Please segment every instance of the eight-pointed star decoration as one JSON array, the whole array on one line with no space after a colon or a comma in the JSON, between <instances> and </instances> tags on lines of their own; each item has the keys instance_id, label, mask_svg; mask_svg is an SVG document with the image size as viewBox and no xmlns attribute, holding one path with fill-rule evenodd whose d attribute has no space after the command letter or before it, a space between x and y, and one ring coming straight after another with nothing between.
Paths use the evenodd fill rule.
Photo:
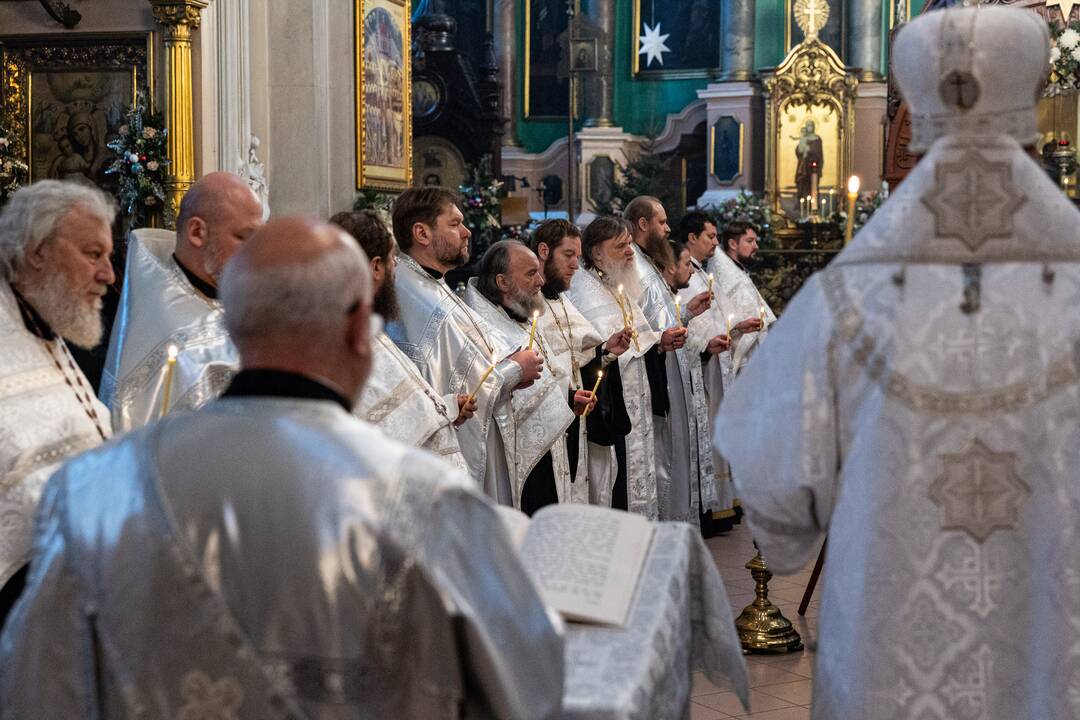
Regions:
<instances>
[{"instance_id":1,"label":"eight-pointed star decoration","mask_svg":"<svg viewBox=\"0 0 1080 720\"><path fill-rule=\"evenodd\" d=\"M977 252L986 241L993 238L1007 238L1012 236L1014 215L1027 199L1012 180L1011 164L1007 162L992 162L977 151L972 151L956 162L939 162L935 168L935 183L920 199L935 217L935 233L938 238L958 238L973 252Z\"/></svg>"},{"instance_id":2,"label":"eight-pointed star decoration","mask_svg":"<svg viewBox=\"0 0 1080 720\"><path fill-rule=\"evenodd\" d=\"M981 544L995 529L1012 529L1016 527L1018 511L1031 490L1020 478L1015 471L1016 454L994 452L976 437L968 449L960 453L940 455L945 471L930 485L929 496L939 508L941 527L945 529L964 530Z\"/></svg>"},{"instance_id":3,"label":"eight-pointed star decoration","mask_svg":"<svg viewBox=\"0 0 1080 720\"><path fill-rule=\"evenodd\" d=\"M669 38L669 34L660 35L660 24L658 21L655 27L650 27L648 23L643 23L644 34L639 37L640 44L639 55L646 54L646 67L651 66L654 59L658 61L661 66L663 65L663 53L671 51L664 42Z\"/></svg>"},{"instance_id":4,"label":"eight-pointed star decoration","mask_svg":"<svg viewBox=\"0 0 1080 720\"><path fill-rule=\"evenodd\" d=\"M1047 8L1054 6L1058 6L1062 14L1064 22L1068 24L1074 6L1080 3L1078 0L1046 0L1045 4Z\"/></svg>"}]
</instances>

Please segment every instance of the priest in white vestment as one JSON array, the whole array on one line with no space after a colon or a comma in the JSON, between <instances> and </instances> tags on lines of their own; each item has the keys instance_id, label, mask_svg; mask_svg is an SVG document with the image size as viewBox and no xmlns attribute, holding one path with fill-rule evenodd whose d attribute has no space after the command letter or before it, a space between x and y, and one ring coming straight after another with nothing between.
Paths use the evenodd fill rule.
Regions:
<instances>
[{"instance_id":1,"label":"priest in white vestment","mask_svg":"<svg viewBox=\"0 0 1080 720\"><path fill-rule=\"evenodd\" d=\"M241 176L219 171L200 178L184 195L177 220L177 232L149 229L137 230L129 240L124 285L113 326L100 391L101 400L110 408L114 431L121 432L142 426L175 409L195 409L221 393L237 369L238 357L225 329L217 287L222 268L239 246L262 224L263 205ZM175 364L169 371L170 346L177 349Z\"/></svg>"},{"instance_id":2,"label":"priest in white vestment","mask_svg":"<svg viewBox=\"0 0 1080 720\"><path fill-rule=\"evenodd\" d=\"M716 434L763 555L775 571L791 572L811 560L828 532L812 712L815 720L960 718L1053 720L1080 717L1080 413L1080 320L1075 309L1080 290L1080 214L1025 150L1039 138L1035 102L1048 70L1047 22L1029 10L977 5L927 13L901 28L893 49L892 69L912 114L912 151L925 153L910 174L841 254L805 285L724 400Z\"/></svg>"},{"instance_id":3,"label":"priest in white vestment","mask_svg":"<svg viewBox=\"0 0 1080 720\"><path fill-rule=\"evenodd\" d=\"M22 589L31 548L31 527L39 497L48 478L62 461L102 442L110 435L107 413L69 352L66 341L89 350L99 344L103 333L101 317L102 297L115 278L110 260L112 249L111 224L116 212L115 203L99 191L74 183L42 181L14 192L0 215L0 492L0 626Z\"/></svg>"},{"instance_id":4,"label":"priest in white vestment","mask_svg":"<svg viewBox=\"0 0 1080 720\"><path fill-rule=\"evenodd\" d=\"M628 328L632 334L631 346L617 358L618 382L616 386L605 386L613 377L602 380L598 393L602 399L605 392L616 391L618 396L612 404L612 415L605 424L606 441L615 451L618 463L616 480L611 492L610 506L643 515L653 520L658 518L653 415L652 384L664 382L662 377L651 376L646 363L650 353L655 355L660 336L652 330L638 303L641 292L633 264L634 259L629 228L623 219L603 216L596 219L585 229L582 239L582 258L584 270L574 273L567 295L574 305L602 336L611 336ZM592 443L599 439L594 431Z\"/></svg>"},{"instance_id":5,"label":"priest in white vestment","mask_svg":"<svg viewBox=\"0 0 1080 720\"><path fill-rule=\"evenodd\" d=\"M708 403L708 418L716 419L724 393L724 368L732 366L730 347L721 352L709 352L709 344L718 336L726 336L730 344L732 336L755 332L760 326L760 318L737 319L737 315L726 295L721 292L714 276L709 273L707 266L719 246L719 231L708 214L694 210L684 215L676 232L676 240L684 243L690 255L691 273L686 290L687 296L694 297L705 291L710 294L710 306L703 312L690 320L687 326L689 331L688 346L694 351L702 353L704 388ZM719 510L713 513L714 529L721 531L740 519L734 507L736 502L728 463L713 446L714 471L716 478ZM710 438L714 430L710 424Z\"/></svg>"},{"instance_id":6,"label":"priest in white vestment","mask_svg":"<svg viewBox=\"0 0 1080 720\"><path fill-rule=\"evenodd\" d=\"M457 428L473 414L476 403L462 404L459 412L458 396L441 397L420 374L415 365L381 329L373 340L373 367L354 409L356 415L381 429L389 436L405 444L423 448L441 457L467 473L467 468L458 442ZM396 243L380 217L372 210L340 212L329 220L355 238L368 257L373 284L373 311L385 322L393 321L399 314L394 278L396 270Z\"/></svg>"},{"instance_id":7,"label":"priest in white vestment","mask_svg":"<svg viewBox=\"0 0 1080 720\"><path fill-rule=\"evenodd\" d=\"M513 504L512 472L507 462L507 446L513 447L514 439L503 437L494 415L509 412L510 395L516 389L524 389L540 378L543 361L536 351L509 344L448 287L443 275L468 261L470 232L466 227L454 193L439 187L408 189L395 200L393 212L393 232L399 248L395 285L401 308L400 317L388 327L388 335L417 366L421 374L441 396L453 395L476 400L476 417L459 428L460 445L472 477L497 503Z\"/></svg>"},{"instance_id":8,"label":"priest in white vestment","mask_svg":"<svg viewBox=\"0 0 1080 720\"><path fill-rule=\"evenodd\" d=\"M669 231L664 208L656 198L644 196L633 199L627 206L625 214L633 229L635 270L642 288L641 307L653 330L661 336L659 345L664 366L668 402L664 412L654 417L659 509L661 519L699 523L701 514L719 508L713 462L707 402L704 393L701 365L696 353L684 348L688 334L685 323L709 306L708 292L676 302L676 293L664 278L662 270L675 262L667 236Z\"/></svg>"},{"instance_id":9,"label":"priest in white vestment","mask_svg":"<svg viewBox=\"0 0 1080 720\"><path fill-rule=\"evenodd\" d=\"M720 229L720 250L713 253L707 265L708 272L715 278L714 286L717 294L722 296L728 314L732 319L732 351L720 358L725 385L730 385L767 333L767 328L777 320L775 315L754 284L747 266L756 259L758 250L758 236L754 227L745 221L735 221Z\"/></svg>"},{"instance_id":10,"label":"priest in white vestment","mask_svg":"<svg viewBox=\"0 0 1080 720\"><path fill-rule=\"evenodd\" d=\"M400 444L348 412L371 364L371 294L366 259L353 240L333 226L288 217L272 221L239 250L222 277L222 302L243 366L222 397L194 412L173 415L67 464L50 482L36 534L35 559L27 588L0 640L0 707L11 718L74 718L101 717L283 719L494 717L528 720L558 716L563 684L563 643L490 504L463 474L430 454Z\"/></svg>"},{"instance_id":11,"label":"priest in white vestment","mask_svg":"<svg viewBox=\"0 0 1080 720\"><path fill-rule=\"evenodd\" d=\"M597 389L596 406L587 414L577 415L567 430L565 439L571 480L570 502L589 503L610 506L612 493L618 474L618 460L610 440L613 414L625 415L620 391L617 398L611 390L615 383L621 384L616 359L630 347L631 335L625 328L618 328L606 341L574 305L567 293L582 254L581 230L567 220L555 219L542 223L531 235L529 244L541 263L544 283L541 287L545 308L538 320L538 331L543 334L548 363L569 398L579 391Z\"/></svg>"},{"instance_id":12,"label":"priest in white vestment","mask_svg":"<svg viewBox=\"0 0 1080 720\"><path fill-rule=\"evenodd\" d=\"M537 326L545 305L540 290L544 281L538 259L528 247L516 240L495 242L485 253L477 269L479 274L469 280L465 296L467 304L498 333L505 345L532 348L539 352L544 361L540 378L529 387L513 394L506 412L498 411L495 417L504 438L513 438L513 444L506 443L507 464L511 471L514 506L529 515L546 505L569 501L572 489L569 462L565 441L565 432L574 419L593 404L590 392L582 389L569 396L566 390L567 385L557 377L548 352L549 341Z\"/></svg>"}]
</instances>

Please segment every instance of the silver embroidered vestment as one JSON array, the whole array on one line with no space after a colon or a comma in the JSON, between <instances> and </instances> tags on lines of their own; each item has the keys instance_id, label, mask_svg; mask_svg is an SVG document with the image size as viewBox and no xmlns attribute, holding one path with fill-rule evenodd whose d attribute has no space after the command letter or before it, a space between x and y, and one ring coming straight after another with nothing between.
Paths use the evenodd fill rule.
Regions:
<instances>
[{"instance_id":1,"label":"silver embroidered vestment","mask_svg":"<svg viewBox=\"0 0 1080 720\"><path fill-rule=\"evenodd\" d=\"M696 354L685 347L662 355L665 365L670 408L666 418L654 418L657 460L657 492L661 519L699 522L699 512L719 509L709 429L708 411L703 385L701 364ZM635 245L635 267L643 289L641 307L653 330L659 335L678 324L672 293L663 277L645 253Z\"/></svg>"},{"instance_id":2,"label":"silver embroidered vestment","mask_svg":"<svg viewBox=\"0 0 1080 720\"><path fill-rule=\"evenodd\" d=\"M1080 718L1080 452L1080 320L1075 310L1080 291L1080 215L1014 139L1002 136L975 140L940 139L839 257L805 285L724 400L716 440L733 467L737 488L763 555L776 571L793 571L812 559L817 543L828 532L813 713L815 720L937 718L994 720Z\"/></svg>"},{"instance_id":3,"label":"silver embroidered vestment","mask_svg":"<svg viewBox=\"0 0 1080 720\"><path fill-rule=\"evenodd\" d=\"M497 334L446 286L445 280L432 278L412 257L399 252L395 283L400 305L400 317L388 325L387 332L398 346L417 366L422 376L441 396L473 393L479 386L476 415L458 428L459 443L472 477L495 498L503 488L509 496L509 469L506 464L504 446L506 442L492 418L501 406L509 403L509 396L521 378L521 368L507 357L516 349L504 345ZM493 363L497 366L485 379L481 388L478 384Z\"/></svg>"},{"instance_id":4,"label":"silver embroidered vestment","mask_svg":"<svg viewBox=\"0 0 1080 720\"><path fill-rule=\"evenodd\" d=\"M507 466L511 469L511 485L514 507L520 508L522 491L526 478L546 452L550 452L557 492L560 502L568 502L571 490L569 465L564 435L574 418L563 383L558 382L550 363L546 362L540 378L527 388L515 391L509 401L494 414L504 439ZM505 310L486 299L476 288L476 278L471 278L466 291L466 303L500 335L504 345L524 348L528 347L530 331L509 317ZM543 357L547 340L538 329L532 348Z\"/></svg>"},{"instance_id":5,"label":"silver embroidered vestment","mask_svg":"<svg viewBox=\"0 0 1080 720\"><path fill-rule=\"evenodd\" d=\"M172 375L169 410L198 408L224 391L238 368L238 357L224 324L224 314L219 301L207 297L194 288L172 256L175 246L175 234L160 230L138 230L129 239L124 285L110 340L100 391L101 400L110 407L113 429L118 432L140 427L160 417L162 413L167 375L168 347L174 344L179 351Z\"/></svg>"},{"instance_id":6,"label":"silver embroidered vestment","mask_svg":"<svg viewBox=\"0 0 1080 720\"><path fill-rule=\"evenodd\" d=\"M81 386L98 417L103 432L108 433L108 411L94 396L88 382L74 363L68 364L68 356L61 337L46 342L26 329L10 286L0 281L0 392L0 587L30 559L32 523L39 497L48 478L64 460L100 443L101 438L96 427L65 378L67 372L76 388ZM64 370L58 368L54 358L59 361Z\"/></svg>"},{"instance_id":7,"label":"silver embroidered vestment","mask_svg":"<svg viewBox=\"0 0 1080 720\"><path fill-rule=\"evenodd\" d=\"M626 296L624 303L631 314L638 341L618 358L623 387L623 398L632 428L630 434L625 437L628 510L655 520L658 516L653 417L651 409L651 397L644 359L645 353L659 340L635 301ZM568 296L581 313L603 337L609 337L625 327L624 316L614 289L605 285L594 269L577 271L573 276ZM592 501L601 504L610 505L610 488L606 495Z\"/></svg>"},{"instance_id":8,"label":"silver embroidered vestment","mask_svg":"<svg viewBox=\"0 0 1080 720\"><path fill-rule=\"evenodd\" d=\"M462 455L453 423L458 411L456 396L440 397L420 374L414 363L402 353L385 333L380 333L373 343L373 366L353 413L378 427L389 436L407 445L420 447L441 457L467 473L467 466Z\"/></svg>"},{"instance_id":9,"label":"silver embroidered vestment","mask_svg":"<svg viewBox=\"0 0 1080 720\"><path fill-rule=\"evenodd\" d=\"M715 277L714 290L725 297L725 305L733 316L732 327L743 320L764 317L764 327L761 331L744 334L734 333L732 349L720 359L723 370L725 386L729 386L767 334L768 327L777 320L775 315L754 284L749 274L725 253L718 248L707 263L707 270Z\"/></svg>"},{"instance_id":10,"label":"silver embroidered vestment","mask_svg":"<svg viewBox=\"0 0 1080 720\"><path fill-rule=\"evenodd\" d=\"M37 533L35 558L26 592L6 625L0 646L0 707L18 717L231 718L235 720L378 718L548 718L558 711L563 685L562 643L495 513L466 476L429 454L399 444L329 401L245 397L219 399L198 412L174 415L71 462L50 483Z\"/></svg>"}]
</instances>

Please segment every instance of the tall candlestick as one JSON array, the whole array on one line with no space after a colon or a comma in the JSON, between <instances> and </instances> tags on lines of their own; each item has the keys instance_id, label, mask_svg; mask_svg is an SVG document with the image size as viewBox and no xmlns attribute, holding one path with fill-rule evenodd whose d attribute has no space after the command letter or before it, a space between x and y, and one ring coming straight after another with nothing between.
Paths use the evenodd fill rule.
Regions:
<instances>
[{"instance_id":1,"label":"tall candlestick","mask_svg":"<svg viewBox=\"0 0 1080 720\"><path fill-rule=\"evenodd\" d=\"M178 348L174 345L169 345L168 351L162 407L160 416L163 417L167 414L169 409L173 382L178 353Z\"/></svg>"},{"instance_id":2,"label":"tall candlestick","mask_svg":"<svg viewBox=\"0 0 1080 720\"><path fill-rule=\"evenodd\" d=\"M603 376L603 371L598 371L598 375L593 388L591 392L592 396L596 395L598 388ZM592 405L589 405L583 413L583 417L587 417L591 409Z\"/></svg>"},{"instance_id":3,"label":"tall candlestick","mask_svg":"<svg viewBox=\"0 0 1080 720\"><path fill-rule=\"evenodd\" d=\"M496 363L494 355L492 355L491 364L482 376L475 388L469 396L466 404L471 403L475 400L484 383L490 374L496 367Z\"/></svg>"},{"instance_id":4,"label":"tall candlestick","mask_svg":"<svg viewBox=\"0 0 1080 720\"><path fill-rule=\"evenodd\" d=\"M527 349L531 351L535 337L537 322L540 312L538 310L533 312L532 317L532 321L528 345Z\"/></svg>"},{"instance_id":5,"label":"tall candlestick","mask_svg":"<svg viewBox=\"0 0 1080 720\"><path fill-rule=\"evenodd\" d=\"M850 177L848 184L848 196L847 219L845 230L845 246L852 240L855 208L856 201L860 185L859 177L854 175Z\"/></svg>"},{"instance_id":6,"label":"tall candlestick","mask_svg":"<svg viewBox=\"0 0 1080 720\"><path fill-rule=\"evenodd\" d=\"M675 297L675 312L677 323L677 328L682 328L683 326L681 315L681 300L680 295L677 294Z\"/></svg>"}]
</instances>

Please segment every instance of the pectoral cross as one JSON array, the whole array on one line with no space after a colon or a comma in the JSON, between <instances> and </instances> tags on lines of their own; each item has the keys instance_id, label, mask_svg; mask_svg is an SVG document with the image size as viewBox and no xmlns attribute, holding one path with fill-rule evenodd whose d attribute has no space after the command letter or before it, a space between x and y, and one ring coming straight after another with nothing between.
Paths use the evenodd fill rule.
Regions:
<instances>
[{"instance_id":1,"label":"pectoral cross","mask_svg":"<svg viewBox=\"0 0 1080 720\"><path fill-rule=\"evenodd\" d=\"M947 104L954 108L962 110L969 110L975 105L979 96L979 85L977 81L970 73L954 70L943 79L940 91L943 98Z\"/></svg>"}]
</instances>

